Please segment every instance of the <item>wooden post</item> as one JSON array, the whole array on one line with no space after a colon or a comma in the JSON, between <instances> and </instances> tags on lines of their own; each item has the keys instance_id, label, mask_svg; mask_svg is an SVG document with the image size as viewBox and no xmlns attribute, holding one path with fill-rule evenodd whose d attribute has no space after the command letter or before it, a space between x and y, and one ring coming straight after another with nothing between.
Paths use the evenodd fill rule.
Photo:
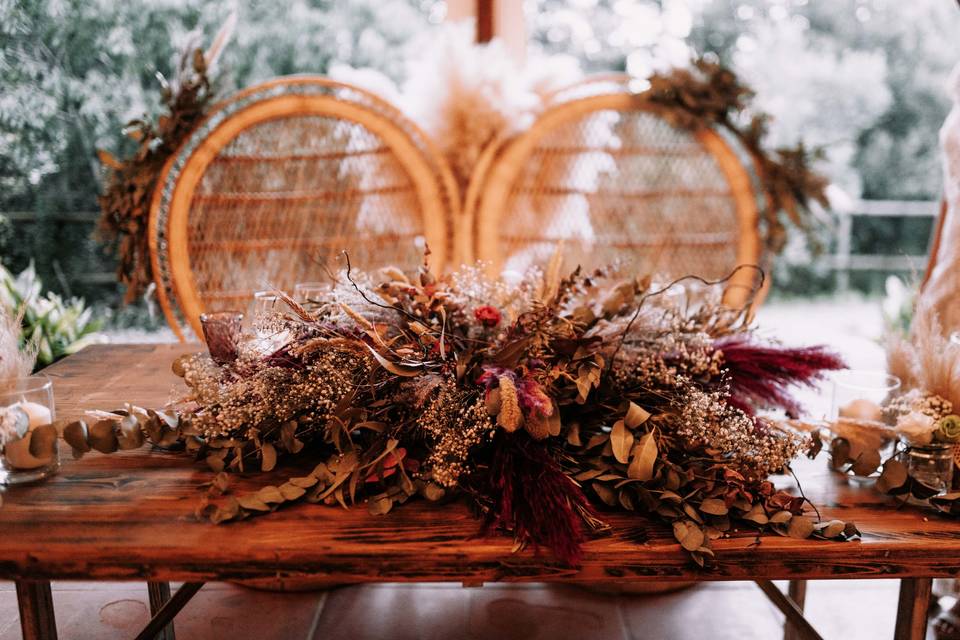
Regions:
<instances>
[{"instance_id":1,"label":"wooden post","mask_svg":"<svg viewBox=\"0 0 960 640\"><path fill-rule=\"evenodd\" d=\"M57 634L50 581L24 581L16 581L16 589L23 640L57 640Z\"/></svg>"},{"instance_id":2,"label":"wooden post","mask_svg":"<svg viewBox=\"0 0 960 640\"><path fill-rule=\"evenodd\" d=\"M788 597L793 600L799 610L804 611L807 582L806 580L790 580L788 586ZM784 628L784 640L801 640L801 637L794 626L788 623Z\"/></svg>"},{"instance_id":3,"label":"wooden post","mask_svg":"<svg viewBox=\"0 0 960 640\"><path fill-rule=\"evenodd\" d=\"M156 616L161 609L171 597L171 591L169 582L147 582L151 616ZM174 622L172 620L161 632L156 635L156 640L175 640Z\"/></svg>"},{"instance_id":4,"label":"wooden post","mask_svg":"<svg viewBox=\"0 0 960 640\"><path fill-rule=\"evenodd\" d=\"M494 0L476 0L476 42L480 44L490 42L494 36Z\"/></svg>"},{"instance_id":5,"label":"wooden post","mask_svg":"<svg viewBox=\"0 0 960 640\"><path fill-rule=\"evenodd\" d=\"M931 598L932 578L905 578L901 580L898 608L894 636L894 640L925 640L926 634L928 610Z\"/></svg>"}]
</instances>

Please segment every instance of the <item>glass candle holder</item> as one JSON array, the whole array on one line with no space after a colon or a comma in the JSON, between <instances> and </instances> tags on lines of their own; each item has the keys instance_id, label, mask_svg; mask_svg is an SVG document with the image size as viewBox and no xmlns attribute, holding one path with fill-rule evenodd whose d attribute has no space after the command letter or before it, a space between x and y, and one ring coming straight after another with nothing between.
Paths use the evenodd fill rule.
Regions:
<instances>
[{"instance_id":1,"label":"glass candle holder","mask_svg":"<svg viewBox=\"0 0 960 640\"><path fill-rule=\"evenodd\" d=\"M283 304L278 296L272 291L259 291L254 293L253 314L252 326L259 337L266 337L282 329L282 318L281 311Z\"/></svg>"},{"instance_id":2,"label":"glass candle holder","mask_svg":"<svg viewBox=\"0 0 960 640\"><path fill-rule=\"evenodd\" d=\"M58 433L52 422L56 419L52 382L44 375L34 375L21 378L0 380L0 484L13 485L36 481L48 477L56 472L59 467Z\"/></svg>"},{"instance_id":3,"label":"glass candle holder","mask_svg":"<svg viewBox=\"0 0 960 640\"><path fill-rule=\"evenodd\" d=\"M908 474L916 480L936 490L939 495L951 490L952 484L954 463L953 450L954 444L933 443L928 445L908 445L904 454Z\"/></svg>"},{"instance_id":4,"label":"glass candle holder","mask_svg":"<svg viewBox=\"0 0 960 640\"><path fill-rule=\"evenodd\" d=\"M331 289L330 285L324 282L304 282L295 284L294 289L294 299L298 302L308 307L316 304L323 299Z\"/></svg>"},{"instance_id":5,"label":"glass candle holder","mask_svg":"<svg viewBox=\"0 0 960 640\"><path fill-rule=\"evenodd\" d=\"M832 429L835 436L844 438L851 444L851 448L858 452L856 461L847 473L856 479L873 478L879 475L879 467L868 472L878 454L881 461L891 456L897 436L885 417L884 409L900 389L901 383L897 377L878 371L846 370L835 373L833 380L832 403L831 411Z\"/></svg>"},{"instance_id":6,"label":"glass candle holder","mask_svg":"<svg viewBox=\"0 0 960 640\"><path fill-rule=\"evenodd\" d=\"M221 366L233 363L238 358L242 323L244 317L242 313L234 311L224 311L202 314L200 318L205 341L210 355L214 362Z\"/></svg>"}]
</instances>

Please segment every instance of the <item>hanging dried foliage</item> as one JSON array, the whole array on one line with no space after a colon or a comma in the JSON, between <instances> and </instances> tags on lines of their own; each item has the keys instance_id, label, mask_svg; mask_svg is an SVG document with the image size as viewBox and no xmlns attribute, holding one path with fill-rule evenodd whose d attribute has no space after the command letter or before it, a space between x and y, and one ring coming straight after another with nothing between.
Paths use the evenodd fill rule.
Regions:
<instances>
[{"instance_id":1,"label":"hanging dried foliage","mask_svg":"<svg viewBox=\"0 0 960 640\"><path fill-rule=\"evenodd\" d=\"M227 41L236 18L230 17L206 53L198 48L189 49L181 56L175 78L170 83L158 72L164 113L154 120L145 117L128 122L123 130L125 134L138 143L137 152L122 162L106 150L98 150L99 159L106 169L105 190L98 199L101 211L98 229L103 239L116 245L118 257L117 278L126 288L125 302L130 302L142 294L153 281L148 242L149 211L157 181L164 164L204 117L215 96L215 91L209 74Z\"/></svg>"},{"instance_id":2,"label":"hanging dried foliage","mask_svg":"<svg viewBox=\"0 0 960 640\"><path fill-rule=\"evenodd\" d=\"M742 83L732 71L718 64L700 58L689 68L679 68L650 77L650 88L641 95L656 106L661 115L675 126L691 130L707 127L717 127L736 138L753 160L766 198L761 213L766 248L773 253L781 251L786 241L786 229L784 217L800 228L809 228L810 203L816 202L825 207L829 206L825 191L829 183L826 178L812 171L809 163L820 156L820 151L812 153L801 143L792 148L779 148L770 153L764 149L763 141L768 131L769 116L755 111L751 113L750 104L755 92ZM745 114L749 117L749 124L739 124Z\"/></svg>"}]
</instances>

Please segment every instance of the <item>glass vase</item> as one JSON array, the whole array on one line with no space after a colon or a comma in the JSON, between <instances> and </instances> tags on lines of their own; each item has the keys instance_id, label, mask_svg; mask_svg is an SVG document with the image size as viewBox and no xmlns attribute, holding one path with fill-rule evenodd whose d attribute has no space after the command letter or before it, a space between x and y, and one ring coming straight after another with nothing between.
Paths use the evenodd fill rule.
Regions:
<instances>
[{"instance_id":1,"label":"glass vase","mask_svg":"<svg viewBox=\"0 0 960 640\"><path fill-rule=\"evenodd\" d=\"M909 445L904 453L908 474L913 478L941 494L949 492L952 486L954 459L953 452L954 444L933 443L928 445Z\"/></svg>"},{"instance_id":2,"label":"glass vase","mask_svg":"<svg viewBox=\"0 0 960 640\"><path fill-rule=\"evenodd\" d=\"M34 375L21 378L0 380L0 485L15 485L41 480L55 473L59 467L58 435L53 423L55 419L55 409L52 382L44 375Z\"/></svg>"},{"instance_id":3,"label":"glass vase","mask_svg":"<svg viewBox=\"0 0 960 640\"><path fill-rule=\"evenodd\" d=\"M223 311L203 314L200 318L205 341L210 355L216 364L222 366L231 364L237 359L239 352L239 345L243 318L243 314L235 311Z\"/></svg>"},{"instance_id":4,"label":"glass vase","mask_svg":"<svg viewBox=\"0 0 960 640\"><path fill-rule=\"evenodd\" d=\"M853 481L870 482L880 475L880 463L892 455L897 438L896 433L885 417L884 410L901 386L899 378L880 371L844 370L836 373L833 378L831 417L831 431L835 437L846 439L849 444L850 455L857 459L845 472Z\"/></svg>"}]
</instances>

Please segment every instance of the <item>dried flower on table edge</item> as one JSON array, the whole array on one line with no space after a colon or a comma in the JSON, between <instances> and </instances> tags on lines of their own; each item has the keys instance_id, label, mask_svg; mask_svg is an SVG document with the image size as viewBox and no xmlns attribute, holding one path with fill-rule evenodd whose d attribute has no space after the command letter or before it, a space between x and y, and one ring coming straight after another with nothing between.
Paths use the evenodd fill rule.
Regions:
<instances>
[{"instance_id":1,"label":"dried flower on table edge","mask_svg":"<svg viewBox=\"0 0 960 640\"><path fill-rule=\"evenodd\" d=\"M804 499L775 489L766 476L782 471L808 444L806 437L757 413L764 408L795 409L786 387L813 383L825 371L843 364L820 347L794 351L758 341L744 321L745 310L728 309L719 302L723 282L702 283L700 292L663 296L675 283L657 289L648 278L623 277L611 268L554 280L534 269L517 288L489 280L475 266L441 278L424 268L410 276L386 269L383 280L350 271L349 265L327 296L307 310L293 303L274 335L253 334L240 344L236 359L220 367L206 353L183 357L173 364L189 391L170 412L132 407L68 424L62 435L78 456L92 449L106 453L150 443L192 454L218 473L197 513L215 522L251 517L297 501L347 505L365 498L371 513L384 514L417 495L435 501L459 494L471 502L487 529L510 530L520 546L548 547L563 564L577 565L590 530L602 529L605 509L636 511L669 522L678 542L700 566L712 564L711 540L728 535L735 523L797 537L847 538L857 533L852 524L816 522L804 514ZM229 487L229 472L270 472L287 464L304 465L304 472L250 493L234 495ZM755 367L746 367L744 354L756 354ZM798 360L788 367L772 366L794 356Z\"/></svg>"}]
</instances>

